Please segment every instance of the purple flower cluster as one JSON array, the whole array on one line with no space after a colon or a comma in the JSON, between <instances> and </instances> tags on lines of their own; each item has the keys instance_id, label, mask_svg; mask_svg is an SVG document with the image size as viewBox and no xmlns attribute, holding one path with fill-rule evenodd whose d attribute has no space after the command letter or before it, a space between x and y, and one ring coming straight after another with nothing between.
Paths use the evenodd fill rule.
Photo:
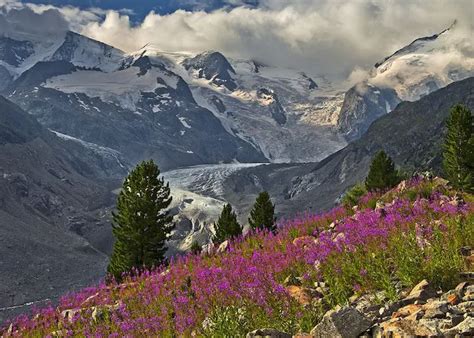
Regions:
<instances>
[{"instance_id":1,"label":"purple flower cluster","mask_svg":"<svg viewBox=\"0 0 474 338\"><path fill-rule=\"evenodd\" d=\"M284 279L290 275L302 277L303 283L309 285L321 279L320 270L330 258L342 253L356 252L370 247L375 250L384 250L389 246L391 237L415 227L418 235L425 240L429 240L432 222L438 220L439 224L456 215L463 216L472 214L474 207L472 203L457 205L445 202L445 195L433 194L430 199L417 199L414 203L407 199L399 198L379 209L363 209L354 214L341 206L321 215L307 215L279 224L277 234L262 231L234 240L224 254L202 256L190 254L173 260L169 265L128 278L122 285L110 285L102 284L63 297L57 308L50 306L37 312L32 318L22 316L13 321L8 332L8 325L4 332L5 336L51 336L53 332L67 336L74 335L104 337L145 335L158 336L188 336L202 332L205 322L221 309L232 308L245 310L249 318L266 317L270 325L289 317L300 318L304 310L303 305L293 298L283 284ZM355 272L361 279L371 274L370 267L360 266ZM355 281L349 286L357 292L367 287ZM364 203L377 196L369 195L364 198ZM336 220L335 226L328 226ZM70 315L64 313L70 309Z\"/></svg>"}]
</instances>

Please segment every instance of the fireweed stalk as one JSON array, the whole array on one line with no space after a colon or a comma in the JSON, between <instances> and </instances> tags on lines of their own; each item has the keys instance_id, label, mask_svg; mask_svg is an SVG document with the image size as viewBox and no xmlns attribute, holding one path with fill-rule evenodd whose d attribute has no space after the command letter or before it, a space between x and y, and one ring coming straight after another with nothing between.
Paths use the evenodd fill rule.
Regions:
<instances>
[{"instance_id":1,"label":"fireweed stalk","mask_svg":"<svg viewBox=\"0 0 474 338\"><path fill-rule=\"evenodd\" d=\"M120 285L101 284L63 297L57 308L52 306L36 311L34 317L20 316L4 328L4 335L40 337L49 335L109 337L138 336L213 336L240 335L259 327L272 327L292 333L310 329L323 314L324 305L303 305L290 296L283 282L287 276L301 277L303 287L314 287L315 282L324 281L330 289L322 304L329 306L346 302L351 295L381 291L391 298L396 297L393 280L400 280L406 288L426 277L442 289L456 284L458 272L464 268L458 249L465 244L474 245L474 204L470 195L467 203L457 203L456 193L436 186L427 181L418 179L407 183L404 192L393 191L386 194L368 194L360 199L358 212L341 206L321 215L304 215L293 220L280 222L277 234L258 231L233 241L225 253L205 256L191 254L173 259L169 265L130 276ZM385 205L376 207L377 201L385 201Z\"/></svg>"}]
</instances>

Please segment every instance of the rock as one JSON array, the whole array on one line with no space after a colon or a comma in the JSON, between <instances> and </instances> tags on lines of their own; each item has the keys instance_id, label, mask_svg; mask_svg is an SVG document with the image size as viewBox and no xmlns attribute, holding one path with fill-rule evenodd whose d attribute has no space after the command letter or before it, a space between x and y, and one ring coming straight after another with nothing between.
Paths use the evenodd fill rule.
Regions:
<instances>
[{"instance_id":1,"label":"rock","mask_svg":"<svg viewBox=\"0 0 474 338\"><path fill-rule=\"evenodd\" d=\"M462 272L459 274L461 278L467 280L474 281L474 272Z\"/></svg>"},{"instance_id":2,"label":"rock","mask_svg":"<svg viewBox=\"0 0 474 338\"><path fill-rule=\"evenodd\" d=\"M412 322L416 324L414 332L416 336L436 336L440 334L441 334L441 332L438 326L439 325L439 321L434 319L423 319L425 318L421 319L417 322Z\"/></svg>"},{"instance_id":3,"label":"rock","mask_svg":"<svg viewBox=\"0 0 474 338\"><path fill-rule=\"evenodd\" d=\"M400 182L395 189L396 192L403 192L406 188L406 180L404 180Z\"/></svg>"},{"instance_id":4,"label":"rock","mask_svg":"<svg viewBox=\"0 0 474 338\"><path fill-rule=\"evenodd\" d=\"M460 247L460 252L462 256L471 256L473 252L471 251L473 251L471 246L465 246L461 248Z\"/></svg>"},{"instance_id":5,"label":"rock","mask_svg":"<svg viewBox=\"0 0 474 338\"><path fill-rule=\"evenodd\" d=\"M466 301L468 302L463 302L458 304L458 305L452 307L452 308L461 312L461 313L474 312L474 301Z\"/></svg>"},{"instance_id":6,"label":"rock","mask_svg":"<svg viewBox=\"0 0 474 338\"><path fill-rule=\"evenodd\" d=\"M298 286L293 285L289 285L286 289L290 296L300 303L302 305L307 305L311 304L312 300L315 298L320 298L322 295L318 292L315 290Z\"/></svg>"},{"instance_id":7,"label":"rock","mask_svg":"<svg viewBox=\"0 0 474 338\"><path fill-rule=\"evenodd\" d=\"M413 302L417 300L423 300L425 301L430 298L436 296L436 292L430 285L427 280L423 280L413 288L409 294L404 300L406 302Z\"/></svg>"},{"instance_id":8,"label":"rock","mask_svg":"<svg viewBox=\"0 0 474 338\"><path fill-rule=\"evenodd\" d=\"M466 302L467 301L474 301L474 285L469 285L469 286L465 288L465 292L463 298L462 296L462 300Z\"/></svg>"},{"instance_id":9,"label":"rock","mask_svg":"<svg viewBox=\"0 0 474 338\"><path fill-rule=\"evenodd\" d=\"M462 282L458 284L455 289L456 294L460 296L461 298L464 294L464 289L470 284L467 282Z\"/></svg>"},{"instance_id":10,"label":"rock","mask_svg":"<svg viewBox=\"0 0 474 338\"><path fill-rule=\"evenodd\" d=\"M452 295L448 295L446 299L449 304L451 305L455 305L459 303L459 299L458 295L454 294L450 294Z\"/></svg>"},{"instance_id":11,"label":"rock","mask_svg":"<svg viewBox=\"0 0 474 338\"><path fill-rule=\"evenodd\" d=\"M392 314L392 318L401 318L406 317L413 314L418 312L422 310L422 306L420 305L410 304L401 308L397 311Z\"/></svg>"},{"instance_id":12,"label":"rock","mask_svg":"<svg viewBox=\"0 0 474 338\"><path fill-rule=\"evenodd\" d=\"M292 335L289 334L284 332L279 331L275 329L269 328L266 328L262 329L258 329L251 332L247 333L246 338L292 338Z\"/></svg>"},{"instance_id":13,"label":"rock","mask_svg":"<svg viewBox=\"0 0 474 338\"><path fill-rule=\"evenodd\" d=\"M423 306L423 310L425 311L424 318L432 319L433 318L444 318L449 309L448 306L448 302L446 301L436 301L428 303L427 304Z\"/></svg>"},{"instance_id":14,"label":"rock","mask_svg":"<svg viewBox=\"0 0 474 338\"><path fill-rule=\"evenodd\" d=\"M336 337L347 338L357 337L368 329L369 329L372 323L359 311L352 307L346 307L344 308L330 311L325 314L321 322L311 330L311 335L316 338Z\"/></svg>"},{"instance_id":15,"label":"rock","mask_svg":"<svg viewBox=\"0 0 474 338\"><path fill-rule=\"evenodd\" d=\"M468 317L460 323L454 327L442 333L446 336L448 336L461 335L470 337L474 335L474 318L472 317Z\"/></svg>"},{"instance_id":16,"label":"rock","mask_svg":"<svg viewBox=\"0 0 474 338\"><path fill-rule=\"evenodd\" d=\"M200 255L203 257L212 255L214 251L215 247L213 243L210 243L202 246Z\"/></svg>"},{"instance_id":17,"label":"rock","mask_svg":"<svg viewBox=\"0 0 474 338\"><path fill-rule=\"evenodd\" d=\"M220 254L226 252L229 246L229 241L227 240L223 242L219 245L219 246L217 250L217 254Z\"/></svg>"},{"instance_id":18,"label":"rock","mask_svg":"<svg viewBox=\"0 0 474 338\"><path fill-rule=\"evenodd\" d=\"M13 331L13 324L11 323L8 328L6 332L7 335L12 335Z\"/></svg>"},{"instance_id":19,"label":"rock","mask_svg":"<svg viewBox=\"0 0 474 338\"><path fill-rule=\"evenodd\" d=\"M410 291L409 297L395 303L405 305L393 312L388 309L386 304L381 310L378 319L378 323L373 326L371 330L372 337L381 337L442 336L454 336L459 335L466 336L471 336L473 328L472 318L474 318L474 301L462 301L462 297L470 296L474 291L474 287L466 282L461 283L453 290L447 292L436 298L427 298L435 293L427 281L422 281ZM406 303L408 298L410 300L416 299L416 301L409 304ZM380 318L391 314L391 318Z\"/></svg>"},{"instance_id":20,"label":"rock","mask_svg":"<svg viewBox=\"0 0 474 338\"><path fill-rule=\"evenodd\" d=\"M376 203L375 210L383 209L385 207L385 203L382 201L377 201Z\"/></svg>"},{"instance_id":21,"label":"rock","mask_svg":"<svg viewBox=\"0 0 474 338\"><path fill-rule=\"evenodd\" d=\"M436 187L448 187L449 183L450 182L442 178L437 176L432 181L433 185Z\"/></svg>"},{"instance_id":22,"label":"rock","mask_svg":"<svg viewBox=\"0 0 474 338\"><path fill-rule=\"evenodd\" d=\"M304 249L308 247L308 245L314 244L316 239L315 237L311 236L300 236L302 237L298 237L293 240L293 245L298 246L296 247L301 247Z\"/></svg>"},{"instance_id":23,"label":"rock","mask_svg":"<svg viewBox=\"0 0 474 338\"><path fill-rule=\"evenodd\" d=\"M474 254L471 254L471 255L463 257L464 259L465 266L468 271L470 271L474 270Z\"/></svg>"},{"instance_id":24,"label":"rock","mask_svg":"<svg viewBox=\"0 0 474 338\"><path fill-rule=\"evenodd\" d=\"M51 333L51 337L67 337L68 335L68 331L64 329L60 330L54 331Z\"/></svg>"},{"instance_id":25,"label":"rock","mask_svg":"<svg viewBox=\"0 0 474 338\"><path fill-rule=\"evenodd\" d=\"M345 237L345 233L341 232L339 233L338 233L334 236L333 237L333 242L335 242L336 243L344 240L346 236Z\"/></svg>"}]
</instances>

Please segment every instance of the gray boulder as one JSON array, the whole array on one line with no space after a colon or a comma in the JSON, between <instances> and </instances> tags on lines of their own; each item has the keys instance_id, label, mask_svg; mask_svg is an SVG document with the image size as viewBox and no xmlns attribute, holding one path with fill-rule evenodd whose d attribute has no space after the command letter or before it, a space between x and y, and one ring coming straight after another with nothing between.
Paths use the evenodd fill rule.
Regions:
<instances>
[{"instance_id":1,"label":"gray boulder","mask_svg":"<svg viewBox=\"0 0 474 338\"><path fill-rule=\"evenodd\" d=\"M372 323L359 311L352 307L343 307L345 308L332 310L327 312L320 323L311 330L311 336L318 338L334 337L347 338L357 337L368 329L369 329Z\"/></svg>"},{"instance_id":2,"label":"gray boulder","mask_svg":"<svg viewBox=\"0 0 474 338\"><path fill-rule=\"evenodd\" d=\"M283 332L279 331L275 329L269 328L264 328L262 329L258 329L248 333L245 338L291 338L292 336L293 335Z\"/></svg>"}]
</instances>

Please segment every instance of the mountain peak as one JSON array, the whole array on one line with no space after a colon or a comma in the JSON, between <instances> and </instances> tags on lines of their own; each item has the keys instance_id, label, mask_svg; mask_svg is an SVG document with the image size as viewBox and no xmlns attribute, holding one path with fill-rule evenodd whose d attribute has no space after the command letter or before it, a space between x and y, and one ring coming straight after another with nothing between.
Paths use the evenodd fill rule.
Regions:
<instances>
[{"instance_id":1,"label":"mountain peak","mask_svg":"<svg viewBox=\"0 0 474 338\"><path fill-rule=\"evenodd\" d=\"M416 50L425 42L433 41L442 35L453 29L457 24L457 20L454 20L452 24L447 28L438 33L432 35L419 38L416 39L406 46L398 50L389 56L382 61L378 62L374 65L376 69L394 57L412 52Z\"/></svg>"},{"instance_id":2,"label":"mountain peak","mask_svg":"<svg viewBox=\"0 0 474 338\"><path fill-rule=\"evenodd\" d=\"M124 52L104 43L71 31L68 31L61 46L54 52L50 59L52 61L65 61L70 62L77 66L86 68L99 69L106 72L115 70L124 56Z\"/></svg>"},{"instance_id":3,"label":"mountain peak","mask_svg":"<svg viewBox=\"0 0 474 338\"><path fill-rule=\"evenodd\" d=\"M204 78L211 81L213 83L218 86L222 86L233 92L238 87L231 75L236 73L233 67L222 53L215 51L206 51L184 61L183 64L186 70L192 69L197 71L199 78Z\"/></svg>"}]
</instances>

